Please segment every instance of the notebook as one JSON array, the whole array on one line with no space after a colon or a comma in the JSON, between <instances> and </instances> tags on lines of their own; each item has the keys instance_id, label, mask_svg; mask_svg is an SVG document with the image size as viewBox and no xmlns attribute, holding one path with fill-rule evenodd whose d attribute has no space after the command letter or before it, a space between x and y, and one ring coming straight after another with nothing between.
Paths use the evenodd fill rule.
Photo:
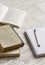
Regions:
<instances>
[{"instance_id":1,"label":"notebook","mask_svg":"<svg viewBox=\"0 0 45 65\"><path fill-rule=\"evenodd\" d=\"M26 37L28 38L29 44L32 49L32 51L35 57L38 57L45 56L45 27L41 27L43 28L31 29L26 30Z\"/></svg>"},{"instance_id":2,"label":"notebook","mask_svg":"<svg viewBox=\"0 0 45 65\"><path fill-rule=\"evenodd\" d=\"M13 50L5 52L1 53L3 52L0 52L0 58L5 57L19 57L20 55L20 50L18 49L14 50Z\"/></svg>"},{"instance_id":3,"label":"notebook","mask_svg":"<svg viewBox=\"0 0 45 65\"><path fill-rule=\"evenodd\" d=\"M14 49L16 49L23 46L24 44L20 38L17 34L17 32L13 30L11 26L9 25L3 25L5 26L0 26L0 48L1 52L8 51Z\"/></svg>"},{"instance_id":4,"label":"notebook","mask_svg":"<svg viewBox=\"0 0 45 65\"><path fill-rule=\"evenodd\" d=\"M23 11L22 10L9 8L5 5L1 3L0 4L0 23L6 24L7 23L13 25L17 27L21 27L23 25L21 25L25 17L26 13Z\"/></svg>"}]
</instances>

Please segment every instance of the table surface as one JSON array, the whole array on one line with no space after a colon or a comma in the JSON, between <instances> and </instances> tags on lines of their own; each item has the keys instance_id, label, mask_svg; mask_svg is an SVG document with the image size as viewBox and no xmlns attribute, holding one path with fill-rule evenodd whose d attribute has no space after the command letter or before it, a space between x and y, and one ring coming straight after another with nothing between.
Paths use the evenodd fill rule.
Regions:
<instances>
[{"instance_id":1,"label":"table surface","mask_svg":"<svg viewBox=\"0 0 45 65\"><path fill-rule=\"evenodd\" d=\"M0 0L0 2L4 3L6 5L11 8L14 8L23 10L27 13L21 28L20 30L22 31L22 34L24 33L26 29L30 28L34 28L41 27L45 26L45 0ZM24 47L23 47L19 50L21 50L21 56L18 58L13 58L15 57L11 58L0 58L0 65L14 65L12 64L17 65L45 65L45 57L39 58L35 58L32 53L30 48L29 47L27 42L23 34L22 36L22 40L23 39L25 43Z\"/></svg>"}]
</instances>

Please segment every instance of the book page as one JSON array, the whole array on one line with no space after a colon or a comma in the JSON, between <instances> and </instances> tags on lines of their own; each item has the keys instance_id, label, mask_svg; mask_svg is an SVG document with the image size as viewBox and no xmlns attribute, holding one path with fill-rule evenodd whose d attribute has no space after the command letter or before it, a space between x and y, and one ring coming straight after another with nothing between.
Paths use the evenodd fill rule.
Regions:
<instances>
[{"instance_id":1,"label":"book page","mask_svg":"<svg viewBox=\"0 0 45 65\"><path fill-rule=\"evenodd\" d=\"M0 23L1 21L7 12L8 11L8 7L0 3Z\"/></svg>"},{"instance_id":2,"label":"book page","mask_svg":"<svg viewBox=\"0 0 45 65\"><path fill-rule=\"evenodd\" d=\"M8 11L2 20L3 23L7 23L18 26L19 27L20 27L22 23L25 16L25 12L17 9L9 9Z\"/></svg>"},{"instance_id":3,"label":"book page","mask_svg":"<svg viewBox=\"0 0 45 65\"><path fill-rule=\"evenodd\" d=\"M24 19L26 13L24 11L17 9L11 9L9 8L5 5L1 3L0 4L0 23L6 23L14 25L18 27L21 27L21 25Z\"/></svg>"}]
</instances>

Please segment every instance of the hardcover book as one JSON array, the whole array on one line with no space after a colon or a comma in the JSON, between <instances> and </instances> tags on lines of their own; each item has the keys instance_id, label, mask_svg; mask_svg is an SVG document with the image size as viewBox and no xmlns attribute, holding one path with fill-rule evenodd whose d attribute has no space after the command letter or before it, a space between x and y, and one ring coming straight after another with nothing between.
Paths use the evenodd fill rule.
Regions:
<instances>
[{"instance_id":1,"label":"hardcover book","mask_svg":"<svg viewBox=\"0 0 45 65\"><path fill-rule=\"evenodd\" d=\"M0 26L0 49L2 52L14 49L16 49L23 46L25 44L23 42L17 34L17 32L13 30L11 26L9 25L3 25L5 26Z\"/></svg>"},{"instance_id":2,"label":"hardcover book","mask_svg":"<svg viewBox=\"0 0 45 65\"><path fill-rule=\"evenodd\" d=\"M20 50L18 49L14 50L8 51L7 52L3 52L3 54L0 50L0 55L1 59L3 57L19 57L20 55Z\"/></svg>"}]
</instances>

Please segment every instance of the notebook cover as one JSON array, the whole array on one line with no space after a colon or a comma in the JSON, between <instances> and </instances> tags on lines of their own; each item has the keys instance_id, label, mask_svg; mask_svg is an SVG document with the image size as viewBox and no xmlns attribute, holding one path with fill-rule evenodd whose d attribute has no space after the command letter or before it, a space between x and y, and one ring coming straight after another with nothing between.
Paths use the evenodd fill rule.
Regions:
<instances>
[{"instance_id":1,"label":"notebook cover","mask_svg":"<svg viewBox=\"0 0 45 65\"><path fill-rule=\"evenodd\" d=\"M38 42L38 43L40 46L37 45L37 43L34 32L34 29L30 29L26 30L26 37L28 38L29 44L35 57L38 57L45 56L45 27L41 27L43 28L37 28L36 31L36 35Z\"/></svg>"}]
</instances>

